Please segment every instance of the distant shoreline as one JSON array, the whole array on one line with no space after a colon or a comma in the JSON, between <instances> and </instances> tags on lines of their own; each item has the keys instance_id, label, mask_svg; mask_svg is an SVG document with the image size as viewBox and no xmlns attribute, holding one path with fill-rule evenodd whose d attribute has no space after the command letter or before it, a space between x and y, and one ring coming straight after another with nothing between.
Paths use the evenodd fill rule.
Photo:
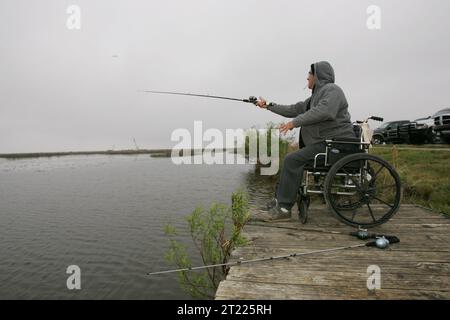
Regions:
<instances>
[{"instance_id":1,"label":"distant shoreline","mask_svg":"<svg viewBox=\"0 0 450 320\"><path fill-rule=\"evenodd\" d=\"M79 155L134 155L147 154L153 157L172 157L172 152L176 152L180 156L184 156L184 151L186 150L181 149L177 150L167 149L143 149L135 150L129 149L131 150L116 150L94 151L79 151L57 152L45 152L23 153L14 153L0 154L0 158L11 159L39 158L42 157L57 157ZM187 155L191 155L200 154L205 151L211 151L224 152L228 150L232 151L234 149L225 149L187 149Z\"/></svg>"}]
</instances>

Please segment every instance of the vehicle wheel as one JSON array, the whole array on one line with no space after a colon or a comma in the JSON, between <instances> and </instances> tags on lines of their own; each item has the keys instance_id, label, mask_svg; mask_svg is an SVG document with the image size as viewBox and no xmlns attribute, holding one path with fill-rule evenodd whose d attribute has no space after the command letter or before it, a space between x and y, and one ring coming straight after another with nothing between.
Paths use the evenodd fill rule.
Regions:
<instances>
[{"instance_id":1,"label":"vehicle wheel","mask_svg":"<svg viewBox=\"0 0 450 320\"><path fill-rule=\"evenodd\" d=\"M410 138L408 142L407 143L407 144L411 144L416 145L423 144L425 141L423 139L417 138Z\"/></svg>"},{"instance_id":2,"label":"vehicle wheel","mask_svg":"<svg viewBox=\"0 0 450 320\"><path fill-rule=\"evenodd\" d=\"M435 144L439 143L440 142L440 138L438 137L436 133L432 132L430 138L430 143Z\"/></svg>"},{"instance_id":3,"label":"vehicle wheel","mask_svg":"<svg viewBox=\"0 0 450 320\"><path fill-rule=\"evenodd\" d=\"M310 197L308 196L304 196L300 194L299 194L297 202L298 208L299 219L302 224L306 224L308 219L308 211L310 203Z\"/></svg>"},{"instance_id":4,"label":"vehicle wheel","mask_svg":"<svg viewBox=\"0 0 450 320\"><path fill-rule=\"evenodd\" d=\"M428 130L426 137L426 143L430 144L434 144L438 142L438 139L436 135L433 131L433 130L429 129L431 130Z\"/></svg>"},{"instance_id":5,"label":"vehicle wheel","mask_svg":"<svg viewBox=\"0 0 450 320\"><path fill-rule=\"evenodd\" d=\"M341 159L332 166L325 179L324 192L328 207L341 222L354 227L363 227L368 228L377 226L386 222L399 210L402 193L400 177L393 167L386 161L376 156L367 154L352 154ZM352 199L349 204L343 206L342 199L349 196ZM342 184L342 177L345 177L348 183Z\"/></svg>"},{"instance_id":6,"label":"vehicle wheel","mask_svg":"<svg viewBox=\"0 0 450 320\"><path fill-rule=\"evenodd\" d=\"M373 144L383 144L384 140L382 136L376 135L377 136L373 136L372 141Z\"/></svg>"}]
</instances>

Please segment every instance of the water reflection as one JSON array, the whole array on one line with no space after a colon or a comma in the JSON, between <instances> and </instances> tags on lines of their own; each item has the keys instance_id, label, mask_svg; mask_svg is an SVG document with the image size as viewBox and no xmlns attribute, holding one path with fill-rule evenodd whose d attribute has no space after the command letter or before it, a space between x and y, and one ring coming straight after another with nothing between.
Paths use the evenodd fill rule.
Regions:
<instances>
[{"instance_id":1,"label":"water reflection","mask_svg":"<svg viewBox=\"0 0 450 320\"><path fill-rule=\"evenodd\" d=\"M190 297L180 290L176 274L168 275L149 279L145 274L150 271L172 268L163 258L169 244L162 228L169 222L181 231L180 239L190 247L191 241L186 229L185 217L200 205L206 207L213 202L230 203L231 193L241 186L249 192L251 206L260 207L273 196L274 178L257 176L253 165L188 165L176 166L169 159L152 158L147 155L129 156L77 156L16 160L0 160L0 223L2 230L0 234L0 299L9 299L184 299ZM82 273L82 291L69 291L66 286L66 267L73 264L79 265ZM191 249L194 264L202 263L195 249Z\"/></svg>"}]
</instances>

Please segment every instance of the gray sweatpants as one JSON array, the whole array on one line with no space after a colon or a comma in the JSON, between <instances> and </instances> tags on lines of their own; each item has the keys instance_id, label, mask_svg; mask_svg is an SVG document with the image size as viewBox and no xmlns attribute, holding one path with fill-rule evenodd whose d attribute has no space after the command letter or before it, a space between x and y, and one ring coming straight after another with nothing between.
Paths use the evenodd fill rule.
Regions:
<instances>
[{"instance_id":1,"label":"gray sweatpants","mask_svg":"<svg viewBox=\"0 0 450 320\"><path fill-rule=\"evenodd\" d=\"M297 151L290 153L285 157L283 166L281 171L279 183L276 192L276 197L280 206L289 209L293 206L296 200L298 191L300 187L303 177L303 172L305 164L313 161L316 154L325 152L326 144L325 142L319 143L307 146Z\"/></svg>"}]
</instances>

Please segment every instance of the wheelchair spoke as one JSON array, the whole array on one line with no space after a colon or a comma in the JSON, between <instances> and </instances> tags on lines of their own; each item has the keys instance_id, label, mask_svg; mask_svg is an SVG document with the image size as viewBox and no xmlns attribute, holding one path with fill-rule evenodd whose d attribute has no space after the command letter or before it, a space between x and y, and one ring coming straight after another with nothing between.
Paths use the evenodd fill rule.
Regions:
<instances>
[{"instance_id":1,"label":"wheelchair spoke","mask_svg":"<svg viewBox=\"0 0 450 320\"><path fill-rule=\"evenodd\" d=\"M366 203L367 206L369 210L371 216L374 222L376 222L376 219L373 213L369 203Z\"/></svg>"},{"instance_id":2,"label":"wheelchair spoke","mask_svg":"<svg viewBox=\"0 0 450 320\"><path fill-rule=\"evenodd\" d=\"M325 179L325 187L324 194L333 213L342 221L350 226L371 227L386 223L398 210L401 199L401 183L400 178L394 167L384 160L377 156L368 154L355 154L346 156L333 165L330 170Z\"/></svg>"},{"instance_id":3,"label":"wheelchair spoke","mask_svg":"<svg viewBox=\"0 0 450 320\"><path fill-rule=\"evenodd\" d=\"M361 188L358 182L357 183L355 178L355 181L352 177L352 182L353 182L355 186L361 194L364 194L364 192ZM350 173L346 170L343 168L341 169L345 172L344 173L350 176Z\"/></svg>"},{"instance_id":4,"label":"wheelchair spoke","mask_svg":"<svg viewBox=\"0 0 450 320\"><path fill-rule=\"evenodd\" d=\"M379 199L379 198L375 196L370 194L369 196L372 198L377 200L390 207L391 208L395 207L394 206L381 199Z\"/></svg>"},{"instance_id":5,"label":"wheelchair spoke","mask_svg":"<svg viewBox=\"0 0 450 320\"><path fill-rule=\"evenodd\" d=\"M375 180L376 180L376 178L381 171L386 167L382 166L381 166L373 176L372 179Z\"/></svg>"},{"instance_id":6,"label":"wheelchair spoke","mask_svg":"<svg viewBox=\"0 0 450 320\"><path fill-rule=\"evenodd\" d=\"M354 219L356 215L356 210L353 210L351 221L354 221Z\"/></svg>"}]
</instances>

